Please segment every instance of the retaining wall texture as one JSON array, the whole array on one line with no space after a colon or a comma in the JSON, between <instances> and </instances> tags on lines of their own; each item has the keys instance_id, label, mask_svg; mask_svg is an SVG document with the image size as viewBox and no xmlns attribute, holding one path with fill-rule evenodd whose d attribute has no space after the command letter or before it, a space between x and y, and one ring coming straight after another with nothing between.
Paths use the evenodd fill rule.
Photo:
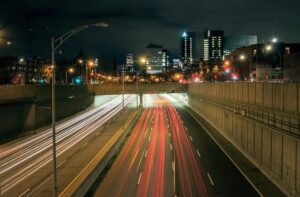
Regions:
<instances>
[{"instance_id":1,"label":"retaining wall texture","mask_svg":"<svg viewBox=\"0 0 300 197\"><path fill-rule=\"evenodd\" d=\"M1 122L0 131L0 138L1 140L24 133L24 132L31 131L51 123L51 86L41 86L27 85L25 86L0 86L0 118ZM81 111L91 105L94 101L94 93L88 88L84 86L56 86L56 119L59 120Z\"/></svg>"},{"instance_id":2,"label":"retaining wall texture","mask_svg":"<svg viewBox=\"0 0 300 197\"><path fill-rule=\"evenodd\" d=\"M299 139L300 133L300 84L260 83L239 83L215 83L189 84L189 103L191 107L207 119L225 137L233 144L251 161L288 195L295 196L300 196L300 143Z\"/></svg>"},{"instance_id":3,"label":"retaining wall texture","mask_svg":"<svg viewBox=\"0 0 300 197\"><path fill-rule=\"evenodd\" d=\"M138 92L141 93L145 94L150 93L148 94L155 93L181 93L185 93L188 91L188 87L186 84L172 83L164 83L150 84L146 84L140 83L138 86ZM94 85L89 87L92 88L96 95L109 94L118 94L122 93L122 84L106 84L102 85ZM136 94L136 85L134 84L125 84L124 91L127 94Z\"/></svg>"}]
</instances>

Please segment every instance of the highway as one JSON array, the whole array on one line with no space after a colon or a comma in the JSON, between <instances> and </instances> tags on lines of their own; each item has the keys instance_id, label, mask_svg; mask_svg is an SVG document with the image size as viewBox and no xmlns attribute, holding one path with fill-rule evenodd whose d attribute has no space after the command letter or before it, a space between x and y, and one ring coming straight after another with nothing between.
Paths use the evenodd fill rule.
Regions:
<instances>
[{"instance_id":1,"label":"highway","mask_svg":"<svg viewBox=\"0 0 300 197\"><path fill-rule=\"evenodd\" d=\"M246 180L204 130L198 123L186 110L182 102L168 95L144 95L143 113L123 148L97 190L95 196L196 196L258 196L255 190Z\"/></svg>"},{"instance_id":2,"label":"highway","mask_svg":"<svg viewBox=\"0 0 300 197\"><path fill-rule=\"evenodd\" d=\"M4 195L8 192L18 187L18 185L25 181L32 180L36 177L35 175L39 170L52 162L52 130L49 128L32 136L11 142L0 146L0 177L1 195ZM112 117L122 110L122 96L117 96L106 103L102 105L86 111L72 118L65 121L61 121L56 127L57 156L58 158L65 153L90 134L106 122ZM130 95L125 95L125 106L134 99L134 96ZM45 176L51 172L50 167L48 171ZM35 180L35 184L39 184L39 180Z\"/></svg>"}]
</instances>

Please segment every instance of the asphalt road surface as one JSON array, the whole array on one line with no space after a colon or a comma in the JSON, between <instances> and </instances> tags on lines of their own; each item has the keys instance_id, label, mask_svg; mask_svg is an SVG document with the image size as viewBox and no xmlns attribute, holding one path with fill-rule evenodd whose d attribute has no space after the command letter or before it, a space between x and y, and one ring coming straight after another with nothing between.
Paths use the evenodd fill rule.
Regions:
<instances>
[{"instance_id":1,"label":"asphalt road surface","mask_svg":"<svg viewBox=\"0 0 300 197\"><path fill-rule=\"evenodd\" d=\"M259 196L256 192L209 136L185 109L181 102L167 95L144 95L144 108L141 117L119 155L94 195L97 196L199 196Z\"/></svg>"}]
</instances>

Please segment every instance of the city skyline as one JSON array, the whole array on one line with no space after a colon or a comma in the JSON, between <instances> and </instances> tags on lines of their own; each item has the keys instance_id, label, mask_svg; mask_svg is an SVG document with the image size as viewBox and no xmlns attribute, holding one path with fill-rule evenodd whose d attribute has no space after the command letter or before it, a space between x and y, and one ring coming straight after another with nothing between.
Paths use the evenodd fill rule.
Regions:
<instances>
[{"instance_id":1,"label":"city skyline","mask_svg":"<svg viewBox=\"0 0 300 197\"><path fill-rule=\"evenodd\" d=\"M119 62L128 53L142 53L145 46L150 42L157 43L166 47L175 55L180 54L180 37L183 31L203 31L207 28L212 29L223 29L226 35L258 34L258 42L267 41L274 36L285 42L297 42L300 29L296 26L297 14L295 9L300 3L295 1L285 2L256 1L236 3L234 7L220 1L210 2L201 1L173 2L166 1L162 2L154 1L146 3L139 3L111 1L107 3L101 3L91 0L83 4L78 1L72 1L72 7L68 1L63 3L27 0L29 1L19 2L18 6L8 2L1 2L0 22L1 40L8 39L13 43L8 47L1 46L1 53L5 55L15 54L22 56L28 56L35 55L43 57L50 57L50 34L57 36L74 27L89 23L104 21L109 23L110 27L106 29L100 29L94 28L83 32L70 40L62 49L61 59L69 59L73 57L82 49L92 56L111 58L116 58ZM268 4L268 9L264 9L264 5ZM249 14L240 15L242 11ZM190 8L190 4L195 5ZM62 23L61 18L65 18Z\"/></svg>"}]
</instances>

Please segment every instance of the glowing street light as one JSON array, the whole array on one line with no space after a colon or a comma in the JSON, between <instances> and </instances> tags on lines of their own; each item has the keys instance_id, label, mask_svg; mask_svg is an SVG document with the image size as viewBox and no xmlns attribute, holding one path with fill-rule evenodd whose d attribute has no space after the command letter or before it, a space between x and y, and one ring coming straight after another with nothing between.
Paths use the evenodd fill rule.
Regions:
<instances>
[{"instance_id":1,"label":"glowing street light","mask_svg":"<svg viewBox=\"0 0 300 197\"><path fill-rule=\"evenodd\" d=\"M224 62L225 66L229 66L230 64L231 63L227 60Z\"/></svg>"},{"instance_id":2,"label":"glowing street light","mask_svg":"<svg viewBox=\"0 0 300 197\"><path fill-rule=\"evenodd\" d=\"M272 39L272 43L277 43L278 41L279 40L275 37L273 38Z\"/></svg>"},{"instance_id":3,"label":"glowing street light","mask_svg":"<svg viewBox=\"0 0 300 197\"><path fill-rule=\"evenodd\" d=\"M140 62L144 64L144 62L145 64L147 60L146 59L146 58L142 58L141 57Z\"/></svg>"},{"instance_id":4,"label":"glowing street light","mask_svg":"<svg viewBox=\"0 0 300 197\"><path fill-rule=\"evenodd\" d=\"M66 86L68 83L68 73L72 74L72 72L73 74L75 70L73 69L75 68L70 67L72 68L68 68L66 72ZM72 80L72 85L73 83L73 78Z\"/></svg>"},{"instance_id":5,"label":"glowing street light","mask_svg":"<svg viewBox=\"0 0 300 197\"><path fill-rule=\"evenodd\" d=\"M267 45L266 48L267 51L271 51L273 49L272 45Z\"/></svg>"},{"instance_id":6,"label":"glowing street light","mask_svg":"<svg viewBox=\"0 0 300 197\"><path fill-rule=\"evenodd\" d=\"M245 60L246 56L244 55L240 55L239 59L241 60Z\"/></svg>"},{"instance_id":7,"label":"glowing street light","mask_svg":"<svg viewBox=\"0 0 300 197\"><path fill-rule=\"evenodd\" d=\"M93 65L94 67L94 62L93 61L89 61L88 64L88 66L92 67Z\"/></svg>"}]
</instances>

